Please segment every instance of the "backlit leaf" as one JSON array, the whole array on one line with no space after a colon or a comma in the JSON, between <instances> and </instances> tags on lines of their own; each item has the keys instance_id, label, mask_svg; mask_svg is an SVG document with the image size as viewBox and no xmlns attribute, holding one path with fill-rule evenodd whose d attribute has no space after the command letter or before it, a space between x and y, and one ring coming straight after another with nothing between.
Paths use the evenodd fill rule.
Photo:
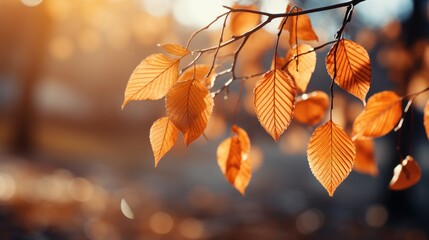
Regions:
<instances>
[{"instance_id":1,"label":"backlit leaf","mask_svg":"<svg viewBox=\"0 0 429 240\"><path fill-rule=\"evenodd\" d=\"M334 192L344 179L348 176L352 169L354 160L356 155L355 145L340 126L331 121L329 121L317 128L312 135L308 144L307 155L310 167L313 174L316 178L324 187L328 191L329 196L333 196Z\"/></svg>"},{"instance_id":2,"label":"backlit leaf","mask_svg":"<svg viewBox=\"0 0 429 240\"><path fill-rule=\"evenodd\" d=\"M374 151L374 143L372 139L359 139L355 141L356 151L356 158L355 160L353 169L358 172L360 173L367 174L374 176L378 175L378 168L377 164L375 160Z\"/></svg>"},{"instance_id":3,"label":"backlit leaf","mask_svg":"<svg viewBox=\"0 0 429 240\"><path fill-rule=\"evenodd\" d=\"M154 122L150 130L150 142L152 147L153 153L155 160L155 168L159 161L172 147L175 143L177 139L178 133L178 129L174 125L169 119L168 117L163 117Z\"/></svg>"},{"instance_id":4,"label":"backlit leaf","mask_svg":"<svg viewBox=\"0 0 429 240\"><path fill-rule=\"evenodd\" d=\"M384 135L391 131L396 125L402 115L402 99L395 93L391 91L384 91L373 95L369 99L363 111L358 116L355 120L353 125L353 129L354 139L360 137L379 137Z\"/></svg>"},{"instance_id":5,"label":"backlit leaf","mask_svg":"<svg viewBox=\"0 0 429 240\"><path fill-rule=\"evenodd\" d=\"M296 99L294 114L294 119L301 123L306 124L315 125L319 123L325 116L327 112L327 109L329 105L329 96L325 93L321 91L315 91L308 94L304 94Z\"/></svg>"},{"instance_id":6,"label":"backlit leaf","mask_svg":"<svg viewBox=\"0 0 429 240\"><path fill-rule=\"evenodd\" d=\"M408 155L401 163L394 168L393 176L390 182L390 184L389 188L392 190L403 190L408 188L418 183L421 177L421 170L418 164L413 158L412 156Z\"/></svg>"},{"instance_id":7,"label":"backlit leaf","mask_svg":"<svg viewBox=\"0 0 429 240\"><path fill-rule=\"evenodd\" d=\"M232 12L230 15L230 22L229 24L232 35L237 36L242 34L250 30L259 24L260 20L260 15L246 12ZM257 10L257 6L253 4L248 6L244 5L234 4L232 8L236 9Z\"/></svg>"},{"instance_id":8,"label":"backlit leaf","mask_svg":"<svg viewBox=\"0 0 429 240\"><path fill-rule=\"evenodd\" d=\"M329 74L339 86L351 94L365 102L366 95L370 87L371 77L371 67L369 55L365 49L360 45L352 41L345 39L341 39L332 47L326 58L326 67Z\"/></svg>"},{"instance_id":9,"label":"backlit leaf","mask_svg":"<svg viewBox=\"0 0 429 240\"><path fill-rule=\"evenodd\" d=\"M193 79L190 80L179 82L173 86L167 94L166 99L166 111L168 116L175 126L184 134L185 142L188 145L200 136L206 127L212 112L214 104L213 98L207 88L197 80Z\"/></svg>"},{"instance_id":10,"label":"backlit leaf","mask_svg":"<svg viewBox=\"0 0 429 240\"><path fill-rule=\"evenodd\" d=\"M290 123L293 114L296 90L292 79L287 73L277 68L273 69L264 74L258 81L254 89L254 97L253 101L256 114L261 124L268 133L277 141L282 133L283 133Z\"/></svg>"},{"instance_id":11,"label":"backlit leaf","mask_svg":"<svg viewBox=\"0 0 429 240\"><path fill-rule=\"evenodd\" d=\"M122 106L122 110L128 102L132 100L155 100L164 97L168 91L178 79L178 68L180 59L174 58L171 59L162 54L153 54L142 61L133 72L127 84L125 92L125 98Z\"/></svg>"},{"instance_id":12,"label":"backlit leaf","mask_svg":"<svg viewBox=\"0 0 429 240\"><path fill-rule=\"evenodd\" d=\"M283 19L279 27L283 25L284 21L286 21L285 25L284 25L283 29L289 31L290 35L289 39L289 43L291 47L297 44L297 38L301 40L309 41L313 40L318 41L318 37L313 29L310 18L307 14L302 15L293 16ZM294 7L289 3L286 10L287 13L292 12L302 12L302 8Z\"/></svg>"},{"instance_id":13,"label":"backlit leaf","mask_svg":"<svg viewBox=\"0 0 429 240\"><path fill-rule=\"evenodd\" d=\"M180 57L183 57L191 53L190 52L190 51L182 46L177 44L159 44L158 46L162 48L169 53Z\"/></svg>"},{"instance_id":14,"label":"backlit leaf","mask_svg":"<svg viewBox=\"0 0 429 240\"><path fill-rule=\"evenodd\" d=\"M287 61L290 61L287 66L287 70L289 74L293 77L297 89L301 92L305 92L308 84L313 73L315 69L316 63L316 52L309 52L314 49L309 45L305 44L299 44L288 51L286 58ZM307 54L301 55L303 53Z\"/></svg>"},{"instance_id":15,"label":"backlit leaf","mask_svg":"<svg viewBox=\"0 0 429 240\"><path fill-rule=\"evenodd\" d=\"M178 82L189 80L194 78L202 83L209 89L214 85L216 66L213 68L209 76L207 76L207 72L208 74L212 65L206 64L199 64L194 67L192 66L184 71L180 76L178 80Z\"/></svg>"},{"instance_id":16,"label":"backlit leaf","mask_svg":"<svg viewBox=\"0 0 429 240\"><path fill-rule=\"evenodd\" d=\"M428 100L425 106L424 111L424 125L426 133L426 134L429 140L429 100Z\"/></svg>"}]
</instances>

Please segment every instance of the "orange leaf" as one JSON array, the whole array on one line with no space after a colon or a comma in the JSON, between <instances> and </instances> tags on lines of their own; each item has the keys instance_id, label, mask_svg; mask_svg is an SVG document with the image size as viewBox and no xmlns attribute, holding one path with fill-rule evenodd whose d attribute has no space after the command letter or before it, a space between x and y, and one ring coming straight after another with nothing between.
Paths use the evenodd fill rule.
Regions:
<instances>
[{"instance_id":1,"label":"orange leaf","mask_svg":"<svg viewBox=\"0 0 429 240\"><path fill-rule=\"evenodd\" d=\"M374 143L372 139L359 139L355 141L356 149L356 158L354 164L354 170L361 173L366 174L368 174L374 176L378 175L378 168L374 155Z\"/></svg>"},{"instance_id":2,"label":"orange leaf","mask_svg":"<svg viewBox=\"0 0 429 240\"><path fill-rule=\"evenodd\" d=\"M254 89L254 97L253 101L256 114L261 124L268 133L277 141L282 133L283 133L290 123L293 114L296 90L292 79L287 73L277 68L267 72L259 79Z\"/></svg>"},{"instance_id":3,"label":"orange leaf","mask_svg":"<svg viewBox=\"0 0 429 240\"><path fill-rule=\"evenodd\" d=\"M315 69L316 63L316 52L309 52L314 49L309 45L305 44L300 44L295 46L289 50L286 57L287 61L290 61L287 66L287 70L289 74L293 77L296 86L299 91L305 92L308 84L313 73ZM298 55L303 53L307 53L299 56Z\"/></svg>"},{"instance_id":4,"label":"orange leaf","mask_svg":"<svg viewBox=\"0 0 429 240\"><path fill-rule=\"evenodd\" d=\"M284 23L284 21L287 21L282 29L289 31L290 35L289 39L289 43L291 47L297 44L297 38L302 40L309 41L313 40L318 41L318 37L312 27L311 21L308 15L304 13L304 15L293 16L283 19L279 27L280 28ZM286 10L286 13L290 13L301 12L303 8L294 7L289 3Z\"/></svg>"},{"instance_id":5,"label":"orange leaf","mask_svg":"<svg viewBox=\"0 0 429 240\"><path fill-rule=\"evenodd\" d=\"M230 15L230 28L232 35L237 36L238 36L250 30L259 24L260 20L260 16L261 15L252 13L244 12L232 12ZM246 6L244 5L234 4L232 8L236 9L257 10L257 8L254 4Z\"/></svg>"},{"instance_id":6,"label":"orange leaf","mask_svg":"<svg viewBox=\"0 0 429 240\"><path fill-rule=\"evenodd\" d=\"M424 111L424 125L426 133L426 134L429 140L429 100L428 100L425 106Z\"/></svg>"},{"instance_id":7,"label":"orange leaf","mask_svg":"<svg viewBox=\"0 0 429 240\"><path fill-rule=\"evenodd\" d=\"M421 177L421 170L418 164L413 158L412 156L408 155L402 162L401 164L397 165L394 169L393 176L390 182L390 184L389 188L392 190L403 190L408 188L418 183Z\"/></svg>"},{"instance_id":8,"label":"orange leaf","mask_svg":"<svg viewBox=\"0 0 429 240\"><path fill-rule=\"evenodd\" d=\"M182 46L177 44L158 44L158 46L162 48L169 53L180 57L183 57L191 53L190 52L190 51Z\"/></svg>"},{"instance_id":9,"label":"orange leaf","mask_svg":"<svg viewBox=\"0 0 429 240\"><path fill-rule=\"evenodd\" d=\"M171 59L162 54L153 54L142 61L133 72L127 84L125 92L125 98L122 106L122 110L128 102L132 100L155 100L164 97L168 91L178 79L178 68L180 59L175 58Z\"/></svg>"},{"instance_id":10,"label":"orange leaf","mask_svg":"<svg viewBox=\"0 0 429 240\"><path fill-rule=\"evenodd\" d=\"M150 142L152 147L153 153L155 160L155 168L159 161L171 148L175 143L177 139L178 133L178 129L174 125L169 119L168 117L163 117L154 122L150 130Z\"/></svg>"},{"instance_id":11,"label":"orange leaf","mask_svg":"<svg viewBox=\"0 0 429 240\"><path fill-rule=\"evenodd\" d=\"M315 91L308 94L304 94L297 98L295 106L294 115L294 119L301 123L306 124L315 125L319 123L326 115L326 111L329 105L329 98L327 94L321 91Z\"/></svg>"},{"instance_id":12,"label":"orange leaf","mask_svg":"<svg viewBox=\"0 0 429 240\"><path fill-rule=\"evenodd\" d=\"M361 113L355 120L353 126L354 139L361 137L379 137L384 135L391 131L395 126L401 117L402 115L402 99L395 93L391 91L384 91L373 95L369 99L367 104L364 109Z\"/></svg>"},{"instance_id":13,"label":"orange leaf","mask_svg":"<svg viewBox=\"0 0 429 240\"><path fill-rule=\"evenodd\" d=\"M166 111L168 116L173 123L184 135L186 144L188 145L202 134L207 125L213 109L214 103L212 96L206 87L198 81L193 79L181 82L179 82L171 88L166 97Z\"/></svg>"},{"instance_id":14,"label":"orange leaf","mask_svg":"<svg viewBox=\"0 0 429 240\"><path fill-rule=\"evenodd\" d=\"M205 64L199 64L194 67L192 66L184 71L180 76L178 80L178 82L189 80L194 78L202 83L209 89L213 86L215 78L216 65L213 69L208 77L207 74L210 71L211 65Z\"/></svg>"},{"instance_id":15,"label":"orange leaf","mask_svg":"<svg viewBox=\"0 0 429 240\"><path fill-rule=\"evenodd\" d=\"M326 67L329 74L340 87L365 102L365 98L370 86L371 76L371 68L369 55L365 49L360 45L352 41L346 39L342 39L337 42L331 49L326 58ZM336 74L334 73L336 68Z\"/></svg>"},{"instance_id":16,"label":"orange leaf","mask_svg":"<svg viewBox=\"0 0 429 240\"><path fill-rule=\"evenodd\" d=\"M331 121L327 122L316 129L310 139L308 146L307 155L310 167L313 174L316 178L324 187L328 192L331 197L336 189L349 174L351 172L356 153L355 146L352 140L351 140L340 126Z\"/></svg>"},{"instance_id":17,"label":"orange leaf","mask_svg":"<svg viewBox=\"0 0 429 240\"><path fill-rule=\"evenodd\" d=\"M232 130L235 135L228 138L223 141L218 147L217 152L217 156L218 164L222 172L228 180L240 193L244 195L247 187L250 181L251 175L251 161L249 157L250 149L250 141L246 132L242 129L235 125L232 126Z\"/></svg>"}]
</instances>

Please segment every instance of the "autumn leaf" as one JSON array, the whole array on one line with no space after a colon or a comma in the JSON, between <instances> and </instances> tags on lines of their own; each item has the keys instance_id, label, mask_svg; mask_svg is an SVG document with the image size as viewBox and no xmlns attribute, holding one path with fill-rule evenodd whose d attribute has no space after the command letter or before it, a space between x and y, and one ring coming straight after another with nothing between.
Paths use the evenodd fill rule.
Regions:
<instances>
[{"instance_id":1,"label":"autumn leaf","mask_svg":"<svg viewBox=\"0 0 429 240\"><path fill-rule=\"evenodd\" d=\"M374 176L378 175L378 168L377 164L375 160L374 151L374 141L371 139L359 139L355 141L356 151L356 158L355 160L353 169L358 172L360 173L367 174Z\"/></svg>"},{"instance_id":2,"label":"autumn leaf","mask_svg":"<svg viewBox=\"0 0 429 240\"><path fill-rule=\"evenodd\" d=\"M277 141L282 133L283 133L290 123L293 114L296 90L292 79L287 73L277 68L273 69L264 74L258 81L254 89L254 98L253 100L255 111L259 121L266 131Z\"/></svg>"},{"instance_id":3,"label":"autumn leaf","mask_svg":"<svg viewBox=\"0 0 429 240\"><path fill-rule=\"evenodd\" d=\"M286 58L287 61L289 61L287 68L288 73L292 76L295 82L296 88L301 92L305 92L308 84L313 73L315 69L316 63L316 52L309 52L314 49L309 45L305 44L300 44L295 46L288 51ZM301 55L303 53L307 54Z\"/></svg>"},{"instance_id":4,"label":"autumn leaf","mask_svg":"<svg viewBox=\"0 0 429 240\"><path fill-rule=\"evenodd\" d=\"M133 72L127 84L125 92L125 98L122 106L122 110L128 102L132 100L155 100L164 97L168 91L178 79L178 68L180 59L176 58L171 59L162 54L153 54L142 61Z\"/></svg>"},{"instance_id":5,"label":"autumn leaf","mask_svg":"<svg viewBox=\"0 0 429 240\"><path fill-rule=\"evenodd\" d=\"M345 39L341 39L332 47L326 58L326 67L329 74L339 86L351 94L364 101L370 87L371 77L371 68L369 55L365 49L360 45L352 41Z\"/></svg>"},{"instance_id":6,"label":"autumn leaf","mask_svg":"<svg viewBox=\"0 0 429 240\"><path fill-rule=\"evenodd\" d=\"M308 144L307 155L310 167L313 174L316 178L324 187L332 198L334 192L344 179L348 176L352 169L354 160L356 155L355 145L340 126L331 121L329 121L317 128L312 135Z\"/></svg>"},{"instance_id":7,"label":"autumn leaf","mask_svg":"<svg viewBox=\"0 0 429 240\"><path fill-rule=\"evenodd\" d=\"M294 119L301 123L306 124L315 125L319 123L325 116L329 105L329 96L325 93L321 91L315 91L308 94L304 94L297 98L295 105L294 114Z\"/></svg>"},{"instance_id":8,"label":"autumn leaf","mask_svg":"<svg viewBox=\"0 0 429 240\"><path fill-rule=\"evenodd\" d=\"M190 51L182 46L177 44L158 44L158 46L162 48L169 53L180 57L183 57L191 53L190 52Z\"/></svg>"},{"instance_id":9,"label":"autumn leaf","mask_svg":"<svg viewBox=\"0 0 429 240\"><path fill-rule=\"evenodd\" d=\"M174 125L169 119L168 117L163 117L154 122L150 130L150 141L152 148L153 153L155 160L155 168L158 164L160 159L172 148L175 143L177 139L178 133L178 129Z\"/></svg>"},{"instance_id":10,"label":"autumn leaf","mask_svg":"<svg viewBox=\"0 0 429 240\"><path fill-rule=\"evenodd\" d=\"M408 155L401 163L394 168L393 176L390 182L390 184L389 188L392 190L403 190L408 188L418 183L421 177L421 170L418 164L414 159L412 156Z\"/></svg>"},{"instance_id":11,"label":"autumn leaf","mask_svg":"<svg viewBox=\"0 0 429 240\"><path fill-rule=\"evenodd\" d=\"M251 174L251 161L249 157L250 149L250 141L247 134L243 129L238 127L237 125L232 126L232 131L234 135L224 140L218 147L217 152L217 156L218 164L222 172L231 184L243 195L245 194L245 190L250 182Z\"/></svg>"},{"instance_id":12,"label":"autumn leaf","mask_svg":"<svg viewBox=\"0 0 429 240\"><path fill-rule=\"evenodd\" d=\"M424 125L426 133L426 134L429 140L429 100L428 100L425 106L424 111Z\"/></svg>"},{"instance_id":13,"label":"autumn leaf","mask_svg":"<svg viewBox=\"0 0 429 240\"><path fill-rule=\"evenodd\" d=\"M395 126L401 117L402 115L402 99L395 93L391 91L384 91L373 95L369 99L364 109L358 116L355 120L353 125L353 129L354 139L361 137L379 137L384 135L391 131Z\"/></svg>"},{"instance_id":14,"label":"autumn leaf","mask_svg":"<svg viewBox=\"0 0 429 240\"><path fill-rule=\"evenodd\" d=\"M250 30L259 24L260 20L260 16L261 15L252 13L246 12L233 12L230 14L230 18L229 27L233 36L238 36ZM248 6L244 5L234 4L232 7L234 9L258 10L258 8L253 4Z\"/></svg>"},{"instance_id":15,"label":"autumn leaf","mask_svg":"<svg viewBox=\"0 0 429 240\"><path fill-rule=\"evenodd\" d=\"M192 66L184 71L179 77L178 82L187 81L185 80L195 79L199 81L209 89L213 86L215 78L215 76L216 66L214 66L209 76L207 76L211 68L211 65L207 64L198 64L193 67L194 66Z\"/></svg>"},{"instance_id":16,"label":"autumn leaf","mask_svg":"<svg viewBox=\"0 0 429 240\"><path fill-rule=\"evenodd\" d=\"M179 82L173 86L167 94L166 99L166 109L167 115L176 127L184 134L185 142L188 145L199 137L203 132L206 127L214 106L214 102L210 93L206 87L196 79L190 79L190 80Z\"/></svg>"},{"instance_id":17,"label":"autumn leaf","mask_svg":"<svg viewBox=\"0 0 429 240\"><path fill-rule=\"evenodd\" d=\"M318 42L318 37L313 29L310 18L307 14L302 14L304 15L292 16L283 19L279 27L283 26L283 29L289 31L289 43L291 47L297 44L297 39L308 41L314 40ZM286 13L292 13L301 12L302 8L292 6L291 4L288 4L286 11ZM286 21L286 23L283 22Z\"/></svg>"}]
</instances>

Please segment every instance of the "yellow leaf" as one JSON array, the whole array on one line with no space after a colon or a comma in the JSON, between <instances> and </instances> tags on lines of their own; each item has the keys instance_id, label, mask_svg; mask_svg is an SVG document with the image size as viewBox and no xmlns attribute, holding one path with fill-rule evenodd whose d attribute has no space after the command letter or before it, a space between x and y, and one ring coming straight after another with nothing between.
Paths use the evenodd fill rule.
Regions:
<instances>
[{"instance_id":1,"label":"yellow leaf","mask_svg":"<svg viewBox=\"0 0 429 240\"><path fill-rule=\"evenodd\" d=\"M307 156L312 173L328 192L331 197L333 196L334 192L344 179L348 176L352 169L354 160L356 155L355 145L340 126L331 121L329 121L317 128L312 135L308 144Z\"/></svg>"},{"instance_id":2,"label":"yellow leaf","mask_svg":"<svg viewBox=\"0 0 429 240\"><path fill-rule=\"evenodd\" d=\"M162 48L169 53L180 57L183 57L191 53L190 52L190 51L182 46L177 44L158 44L158 46Z\"/></svg>"},{"instance_id":3,"label":"yellow leaf","mask_svg":"<svg viewBox=\"0 0 429 240\"><path fill-rule=\"evenodd\" d=\"M294 108L295 97L296 91L293 80L291 78L287 73L277 68L267 72L258 80L254 89L254 98L253 100L255 111L259 121L266 131L277 141L282 133L286 130L291 121Z\"/></svg>"},{"instance_id":4,"label":"yellow leaf","mask_svg":"<svg viewBox=\"0 0 429 240\"><path fill-rule=\"evenodd\" d=\"M301 123L306 124L315 125L319 123L325 116L329 105L329 96L325 93L321 91L315 91L308 94L304 94L296 99L294 114L294 119Z\"/></svg>"},{"instance_id":5,"label":"yellow leaf","mask_svg":"<svg viewBox=\"0 0 429 240\"><path fill-rule=\"evenodd\" d=\"M421 175L421 170L418 164L413 158L412 156L408 155L401 163L394 168L393 176L390 182L390 184L389 188L392 190L403 190L408 188L414 185L420 181Z\"/></svg>"},{"instance_id":6,"label":"yellow leaf","mask_svg":"<svg viewBox=\"0 0 429 240\"><path fill-rule=\"evenodd\" d=\"M354 163L354 167L353 169L358 172L365 174L368 174L374 176L378 175L378 168L374 155L374 143L372 139L359 139L355 141L356 151L356 158Z\"/></svg>"},{"instance_id":7,"label":"yellow leaf","mask_svg":"<svg viewBox=\"0 0 429 240\"><path fill-rule=\"evenodd\" d=\"M306 92L307 86L314 71L316 66L316 52L309 52L314 49L309 45L305 44L299 44L288 51L286 58L287 61L290 61L287 66L287 72L291 75L295 82L296 88L301 92ZM303 55L297 56L304 53L308 53Z\"/></svg>"},{"instance_id":8,"label":"yellow leaf","mask_svg":"<svg viewBox=\"0 0 429 240\"><path fill-rule=\"evenodd\" d=\"M125 98L122 106L122 110L128 102L132 100L155 100L164 97L168 91L178 79L178 68L180 59L175 58L171 59L162 54L153 54L142 61L133 72L127 84L125 92Z\"/></svg>"},{"instance_id":9,"label":"yellow leaf","mask_svg":"<svg viewBox=\"0 0 429 240\"><path fill-rule=\"evenodd\" d=\"M424 111L424 125L426 133L426 134L429 140L429 100L428 100L425 106Z\"/></svg>"},{"instance_id":10,"label":"yellow leaf","mask_svg":"<svg viewBox=\"0 0 429 240\"><path fill-rule=\"evenodd\" d=\"M206 75L210 72L211 65L205 64L199 64L194 67L195 66L192 66L184 71L179 77L178 82L189 80L194 78L202 83L209 89L214 85L216 66L213 68L209 76Z\"/></svg>"},{"instance_id":11,"label":"yellow leaf","mask_svg":"<svg viewBox=\"0 0 429 240\"><path fill-rule=\"evenodd\" d=\"M352 41L346 39L342 39L337 42L331 49L326 58L326 66L327 70L330 75L339 86L351 94L364 101L370 87L371 77L371 67L369 55L365 49L360 45Z\"/></svg>"},{"instance_id":12,"label":"yellow leaf","mask_svg":"<svg viewBox=\"0 0 429 240\"><path fill-rule=\"evenodd\" d=\"M286 18L284 18L279 26L279 29L283 25L284 21L287 21L282 29L289 31L290 35L289 36L289 43L291 47L297 44L297 38L302 40L309 41L313 40L318 41L318 37L312 27L311 21L308 15L304 13L304 15L293 16ZM286 10L286 13L290 13L301 12L303 8L294 7L289 3Z\"/></svg>"},{"instance_id":13,"label":"yellow leaf","mask_svg":"<svg viewBox=\"0 0 429 240\"><path fill-rule=\"evenodd\" d=\"M168 116L173 123L184 135L186 144L188 145L200 136L206 127L212 112L214 104L213 98L207 88L197 80L191 79L183 82L179 82L173 86L167 94L166 99L166 111Z\"/></svg>"},{"instance_id":14,"label":"yellow leaf","mask_svg":"<svg viewBox=\"0 0 429 240\"><path fill-rule=\"evenodd\" d=\"M250 30L259 24L260 20L260 15L246 12L232 12L230 15L230 22L229 24L232 35L237 36L238 36ZM257 8L255 4L246 6L244 5L234 4L232 8L236 9L257 10Z\"/></svg>"},{"instance_id":15,"label":"yellow leaf","mask_svg":"<svg viewBox=\"0 0 429 240\"><path fill-rule=\"evenodd\" d=\"M169 119L168 117L163 117L154 122L150 130L150 142L152 147L153 153L155 160L155 168L160 160L172 147L175 143L177 139L178 133L178 129L174 125Z\"/></svg>"},{"instance_id":16,"label":"yellow leaf","mask_svg":"<svg viewBox=\"0 0 429 240\"><path fill-rule=\"evenodd\" d=\"M360 114L355 120L353 126L353 130L354 138L365 137L379 137L384 135L391 131L395 126L401 117L402 115L402 99L395 93L391 91L384 91L373 95L369 99L367 104L364 109Z\"/></svg>"}]
</instances>

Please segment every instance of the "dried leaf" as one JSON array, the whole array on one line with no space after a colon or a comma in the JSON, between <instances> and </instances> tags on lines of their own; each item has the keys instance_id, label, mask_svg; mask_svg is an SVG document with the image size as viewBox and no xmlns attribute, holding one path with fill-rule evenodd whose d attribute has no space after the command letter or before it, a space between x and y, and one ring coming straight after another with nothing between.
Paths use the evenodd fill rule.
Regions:
<instances>
[{"instance_id":1,"label":"dried leaf","mask_svg":"<svg viewBox=\"0 0 429 240\"><path fill-rule=\"evenodd\" d=\"M397 165L394 169L393 176L390 182L390 184L389 188L392 190L403 190L408 188L418 183L421 177L421 170L418 164L413 158L412 156L408 155L402 162L401 164Z\"/></svg>"},{"instance_id":2,"label":"dried leaf","mask_svg":"<svg viewBox=\"0 0 429 240\"><path fill-rule=\"evenodd\" d=\"M207 88L197 80L192 79L187 81L179 82L171 88L166 97L166 111L168 116L175 126L184 134L185 142L188 145L200 136L206 127L212 112L214 104L213 98Z\"/></svg>"},{"instance_id":3,"label":"dried leaf","mask_svg":"<svg viewBox=\"0 0 429 240\"><path fill-rule=\"evenodd\" d=\"M316 52L309 52L314 49L309 45L305 44L299 44L288 51L286 58L287 61L290 61L287 66L287 70L289 74L293 77L297 89L301 92L305 92L308 84L315 69L316 65ZM301 55L303 53L307 54Z\"/></svg>"},{"instance_id":4,"label":"dried leaf","mask_svg":"<svg viewBox=\"0 0 429 240\"><path fill-rule=\"evenodd\" d=\"M180 76L178 80L178 82L189 80L194 78L202 83L209 89L214 85L216 66L213 68L209 76L206 75L210 72L211 65L205 64L199 64L194 67L191 67L185 70Z\"/></svg>"},{"instance_id":5,"label":"dried leaf","mask_svg":"<svg viewBox=\"0 0 429 240\"><path fill-rule=\"evenodd\" d=\"M355 146L352 140L351 140L340 126L329 120L328 122L317 128L312 135L308 144L307 156L312 173L328 192L331 197L336 189L349 174L351 172L356 153Z\"/></svg>"},{"instance_id":6,"label":"dried leaf","mask_svg":"<svg viewBox=\"0 0 429 240\"><path fill-rule=\"evenodd\" d=\"M360 45L352 41L346 39L342 39L337 42L331 49L326 58L326 67L329 74L339 86L351 94L365 102L365 98L370 87L371 75L371 67L369 55L365 49ZM336 74L334 73L336 68Z\"/></svg>"},{"instance_id":7,"label":"dried leaf","mask_svg":"<svg viewBox=\"0 0 429 240\"><path fill-rule=\"evenodd\" d=\"M424 125L426 133L426 134L429 140L429 100L428 100L425 106L424 111Z\"/></svg>"},{"instance_id":8,"label":"dried leaf","mask_svg":"<svg viewBox=\"0 0 429 240\"><path fill-rule=\"evenodd\" d=\"M327 109L329 105L329 96L325 93L321 91L315 91L308 94L304 94L296 99L294 114L294 119L301 123L306 124L315 125L319 123L325 116L327 112Z\"/></svg>"},{"instance_id":9,"label":"dried leaf","mask_svg":"<svg viewBox=\"0 0 429 240\"><path fill-rule=\"evenodd\" d=\"M378 175L378 168L377 164L375 160L374 151L374 143L372 139L359 139L355 141L356 151L356 158L354 164L354 170L360 173L367 174L374 176Z\"/></svg>"},{"instance_id":10,"label":"dried leaf","mask_svg":"<svg viewBox=\"0 0 429 240\"><path fill-rule=\"evenodd\" d=\"M162 48L169 53L180 57L183 57L191 53L190 52L190 51L184 47L180 45L176 44L158 44L158 46Z\"/></svg>"},{"instance_id":11,"label":"dried leaf","mask_svg":"<svg viewBox=\"0 0 429 240\"><path fill-rule=\"evenodd\" d=\"M150 130L150 142L152 147L153 153L155 160L155 168L158 164L160 159L172 148L175 143L177 139L178 134L178 130L170 120L168 117L163 117L154 122Z\"/></svg>"},{"instance_id":12,"label":"dried leaf","mask_svg":"<svg viewBox=\"0 0 429 240\"><path fill-rule=\"evenodd\" d=\"M361 137L379 137L384 135L391 131L395 126L401 117L402 115L402 99L395 93L391 91L384 91L373 95L369 99L367 104L364 109L361 113L355 120L353 126L354 139Z\"/></svg>"},{"instance_id":13,"label":"dried leaf","mask_svg":"<svg viewBox=\"0 0 429 240\"><path fill-rule=\"evenodd\" d=\"M133 72L127 84L125 92L125 98L122 106L122 110L128 102L132 100L155 100L164 97L168 91L178 79L178 68L180 59L176 58L171 59L162 54L153 54L142 61Z\"/></svg>"},{"instance_id":14,"label":"dried leaf","mask_svg":"<svg viewBox=\"0 0 429 240\"><path fill-rule=\"evenodd\" d=\"M309 41L313 40L318 41L318 37L313 29L310 18L307 14L302 15L293 16L283 19L279 27L279 29L284 23L284 25L283 29L289 31L290 35L289 39L289 43L291 47L297 44L297 38L302 40ZM290 4L287 5L286 13L292 12L293 13L302 11L302 8L295 7ZM286 21L285 25L284 21Z\"/></svg>"},{"instance_id":15,"label":"dried leaf","mask_svg":"<svg viewBox=\"0 0 429 240\"><path fill-rule=\"evenodd\" d=\"M237 36L238 36L250 30L259 24L260 20L260 16L261 15L252 13L244 12L232 12L230 15L230 22L229 24L232 35ZM256 10L254 11L258 10L257 6L253 4L248 6L244 5L234 4L232 8L237 9Z\"/></svg>"},{"instance_id":16,"label":"dried leaf","mask_svg":"<svg viewBox=\"0 0 429 240\"><path fill-rule=\"evenodd\" d=\"M282 133L283 133L290 123L293 114L296 90L292 79L287 73L277 68L267 72L258 80L254 89L254 97L253 101L256 114L261 124L268 133L277 141Z\"/></svg>"}]
</instances>

